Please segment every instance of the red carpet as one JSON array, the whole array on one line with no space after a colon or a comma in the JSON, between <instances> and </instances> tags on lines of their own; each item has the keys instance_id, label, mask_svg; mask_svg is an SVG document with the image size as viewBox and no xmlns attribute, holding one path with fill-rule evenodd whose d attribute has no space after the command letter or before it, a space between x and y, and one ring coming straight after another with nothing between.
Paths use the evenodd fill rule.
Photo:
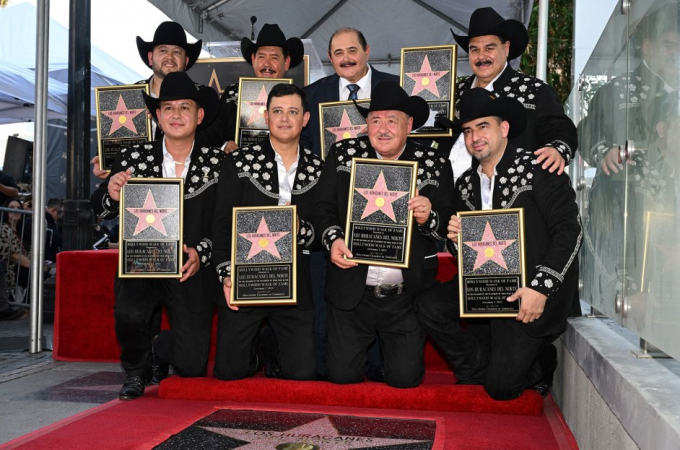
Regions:
<instances>
[{"instance_id":1,"label":"red carpet","mask_svg":"<svg viewBox=\"0 0 680 450\"><path fill-rule=\"evenodd\" d=\"M427 384L418 388L406 390L393 389L383 384L365 383L349 386L340 386L318 382L289 382L262 378L226 383L213 379L168 379L162 384L160 396L167 398L209 400L252 401L288 404L304 404L372 408L380 408L530 415L540 415L543 405L542 399L533 392L526 393L519 399L508 402L494 402L477 386L452 386L453 378L446 364L429 345L426 349ZM69 361L119 361L119 350L114 331L113 306L113 282L117 268L117 250L64 252L59 254L54 344L54 359ZM450 278L456 270L452 257L440 253L440 279ZM435 382L431 381L436 372L449 374Z\"/></svg>"},{"instance_id":2,"label":"red carpet","mask_svg":"<svg viewBox=\"0 0 680 450\"><path fill-rule=\"evenodd\" d=\"M180 400L165 400L157 398L152 389L144 399L128 402L113 401L0 446L0 449L44 450L63 449L77 450L92 449L111 450L150 449L199 420L219 409L262 410L305 412L390 418L425 419L437 421L437 429L433 449L458 449L551 450L577 449L570 431L562 426L562 419L550 396L546 401L553 406L546 407L546 413L539 416L511 416L495 414L478 414L428 411L382 410L370 410L340 407L299 405L292 409L290 405L231 402L212 402Z\"/></svg>"},{"instance_id":3,"label":"red carpet","mask_svg":"<svg viewBox=\"0 0 680 450\"><path fill-rule=\"evenodd\" d=\"M328 382L310 381L304 382L262 378L254 378L228 382L218 380L214 378L189 378L171 377L161 383L159 393L160 398L181 399L278 403L294 405L299 404L405 410L465 412L517 415L540 415L543 408L543 398L535 391L526 391L520 398L510 401L495 401L488 396L482 386L453 385L450 377L448 384L434 384L428 381L419 387L410 389L396 389L381 383L367 382L349 385L338 385Z\"/></svg>"}]
</instances>

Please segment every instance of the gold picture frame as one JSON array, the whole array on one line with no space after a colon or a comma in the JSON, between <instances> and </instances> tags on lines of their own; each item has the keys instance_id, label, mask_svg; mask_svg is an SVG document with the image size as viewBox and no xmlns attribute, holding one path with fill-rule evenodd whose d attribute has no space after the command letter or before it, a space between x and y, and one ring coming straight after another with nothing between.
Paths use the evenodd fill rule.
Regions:
<instances>
[{"instance_id":1,"label":"gold picture frame","mask_svg":"<svg viewBox=\"0 0 680 450\"><path fill-rule=\"evenodd\" d=\"M461 231L458 236L458 272L459 284L460 318L510 318L518 316L521 301L507 302L506 299L518 289L526 286L526 281L524 208L510 208L459 212L458 216L461 220Z\"/></svg>"},{"instance_id":2,"label":"gold picture frame","mask_svg":"<svg viewBox=\"0 0 680 450\"><path fill-rule=\"evenodd\" d=\"M413 214L408 209L408 201L415 196L417 184L418 163L414 161L384 160L369 158L353 158L352 162L345 235L346 244L354 256L350 260L356 263L399 268L408 268L410 255L413 224Z\"/></svg>"},{"instance_id":3,"label":"gold picture frame","mask_svg":"<svg viewBox=\"0 0 680 450\"><path fill-rule=\"evenodd\" d=\"M119 253L118 278L181 278L182 274L180 270L183 265L183 204L184 180L180 178L131 178L123 187L120 194Z\"/></svg>"}]
</instances>

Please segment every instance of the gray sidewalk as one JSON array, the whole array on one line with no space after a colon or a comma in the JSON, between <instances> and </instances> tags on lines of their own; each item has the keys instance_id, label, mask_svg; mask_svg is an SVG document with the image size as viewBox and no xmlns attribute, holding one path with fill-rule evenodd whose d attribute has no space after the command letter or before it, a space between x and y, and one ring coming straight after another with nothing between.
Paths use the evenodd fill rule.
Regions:
<instances>
[{"instance_id":1,"label":"gray sidewalk","mask_svg":"<svg viewBox=\"0 0 680 450\"><path fill-rule=\"evenodd\" d=\"M120 364L65 362L54 361L50 350L31 355L28 351L30 343L30 320L25 319L16 321L0 321L0 445L18 437L116 398L124 377ZM43 326L44 346L51 347L53 325L47 324Z\"/></svg>"}]
</instances>

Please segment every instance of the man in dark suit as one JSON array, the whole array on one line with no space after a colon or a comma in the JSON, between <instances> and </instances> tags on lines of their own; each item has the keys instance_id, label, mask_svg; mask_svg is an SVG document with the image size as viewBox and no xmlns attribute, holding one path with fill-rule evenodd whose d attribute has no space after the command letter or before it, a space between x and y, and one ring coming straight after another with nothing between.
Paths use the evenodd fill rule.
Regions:
<instances>
[{"instance_id":1,"label":"man in dark suit","mask_svg":"<svg viewBox=\"0 0 680 450\"><path fill-rule=\"evenodd\" d=\"M474 88L463 94L460 103L460 119L454 124L462 129L467 150L473 158L472 166L459 177L454 190L455 206L458 211L522 208L524 212L526 287L521 287L506 299L510 302L521 301L517 318L468 319L465 330L459 326L458 277L423 293L416 301L416 311L421 322L453 368L459 383L482 384L489 395L496 400L509 400L520 396L525 388L533 388L544 396L550 392L553 374L557 365L556 350L552 343L565 329L568 316L578 304L578 255L582 233L574 192L567 175L556 175L534 163L534 148L518 149L510 141L522 133L527 121L522 103L512 98L494 98L483 88ZM456 242L461 229L460 218L451 215L448 228L449 243ZM492 250L481 262L482 266L497 264Z\"/></svg>"},{"instance_id":2,"label":"man in dark suit","mask_svg":"<svg viewBox=\"0 0 680 450\"><path fill-rule=\"evenodd\" d=\"M319 126L319 103L352 99L363 99L370 98L372 89L379 83L386 80L399 81L399 77L376 70L368 64L370 48L362 32L352 28L343 28L336 31L329 40L328 55L332 63L335 73L319 80L303 89L307 95L310 107L310 120L302 134L302 141L317 155L321 157L321 136ZM327 262L321 253L315 251L312 255L312 265L316 322L315 329L316 337L317 367L321 377L325 376L325 363L327 332L326 326L327 318L326 302L323 295L326 266ZM382 364L379 347L375 345L370 348L367 371L371 379L382 381Z\"/></svg>"},{"instance_id":3,"label":"man in dark suit","mask_svg":"<svg viewBox=\"0 0 680 450\"><path fill-rule=\"evenodd\" d=\"M390 386L404 388L418 386L424 374L423 357L425 334L414 313L413 302L415 296L434 285L437 268L437 241L445 241L446 219L454 213L450 162L433 151L407 139L408 134L425 123L429 115L429 109L425 100L416 96L410 97L395 81L385 81L375 87L369 109L356 106L367 120L369 136L340 141L332 147L326 159L318 189L318 198L313 211L313 222L330 256L325 293L328 301L328 340L327 373L329 381L340 383L354 383L364 380L366 349L377 337L385 360L385 381ZM348 212L348 199L350 187L350 168L353 157L418 161L418 193L407 203L415 221L410 244L411 249L408 269L360 265L347 259L353 257L345 242L344 229ZM370 214L385 214L381 209Z\"/></svg>"},{"instance_id":4,"label":"man in dark suit","mask_svg":"<svg viewBox=\"0 0 680 450\"><path fill-rule=\"evenodd\" d=\"M121 189L131 177L160 178L184 177L183 216L184 264L181 269L182 279L154 278L115 278L115 332L121 346L121 362L128 377L118 395L120 399L129 400L143 396L145 384L151 380L152 362L163 368L167 377L167 367L170 363L177 375L189 377L204 376L208 359L213 306L219 292L219 286L213 270L207 268L211 263L212 243L210 229L215 208L218 177L224 154L219 148L211 148L196 138L196 131L216 113L218 99L214 90L204 87L198 88L185 72L172 72L165 76L157 99L144 95L147 108L165 131L164 139L122 150L114 162L111 173L92 195L91 204L96 214L105 219L116 217L119 213ZM165 305L172 331L163 332L154 340L154 329L150 325L155 312Z\"/></svg>"},{"instance_id":5,"label":"man in dark suit","mask_svg":"<svg viewBox=\"0 0 680 450\"><path fill-rule=\"evenodd\" d=\"M386 80L399 81L399 77L388 73L381 72L371 67L368 63L370 48L362 32L352 28L343 28L336 31L331 37L329 42L328 55L335 71L334 75L327 76L304 88L310 104L310 120L303 134L302 141L307 141L316 155L320 155L321 147L321 139L319 125L318 107L319 103L345 100L370 98L372 89L379 83Z\"/></svg>"},{"instance_id":6,"label":"man in dark suit","mask_svg":"<svg viewBox=\"0 0 680 450\"><path fill-rule=\"evenodd\" d=\"M237 149L226 157L221 174L217 200L218 207L213 224L214 260L216 269L224 288L224 298L220 303L215 377L224 380L233 380L252 376L256 369L251 353L252 344L263 320L267 320L279 346L269 351L281 374L273 373L269 376L300 380L314 379L316 372L314 357L314 307L312 298L309 259L310 249L318 244L318 235L309 221L322 167L322 160L299 144L300 134L309 117L305 96L298 86L287 84L278 84L271 89L264 116L271 134L257 145ZM232 243L233 221L232 208L237 207L296 205L299 223L296 241L298 246L296 306L273 306L237 307L231 304ZM265 365L271 363L265 355Z\"/></svg>"}]
</instances>

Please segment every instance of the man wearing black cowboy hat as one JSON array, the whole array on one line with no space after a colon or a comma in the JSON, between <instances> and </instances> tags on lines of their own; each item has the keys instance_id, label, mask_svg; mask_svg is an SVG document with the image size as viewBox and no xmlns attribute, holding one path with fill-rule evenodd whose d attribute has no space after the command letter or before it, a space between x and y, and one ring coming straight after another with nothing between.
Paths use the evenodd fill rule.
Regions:
<instances>
[{"instance_id":1,"label":"man wearing black cowboy hat","mask_svg":"<svg viewBox=\"0 0 680 450\"><path fill-rule=\"evenodd\" d=\"M141 59L153 72L150 78L138 81L134 84L149 84L150 93L152 97L158 97L163 80L170 73L187 71L194 65L200 54L202 47L202 39L188 44L185 31L181 25L176 22L167 21L160 24L155 31L152 41L144 41L140 36L136 37L137 48ZM218 114L211 118L212 124L206 123L201 127L202 137L210 146L221 146L224 142L221 130L224 126L223 116ZM107 176L108 172L100 168L98 155L92 159L94 175L104 180ZM159 130L155 119L152 123L152 135L155 140L162 139L163 135L162 126Z\"/></svg>"},{"instance_id":2,"label":"man wearing black cowboy hat","mask_svg":"<svg viewBox=\"0 0 680 450\"><path fill-rule=\"evenodd\" d=\"M428 103L416 96L410 97L395 81L384 81L373 90L370 108L356 107L367 118L368 136L338 142L330 149L322 173L312 220L326 250L330 253L325 292L328 303L328 337L327 376L330 381L338 383L354 383L364 380L366 349L377 337L385 359L385 380L388 385L404 388L418 386L424 374L423 357L425 334L414 313L413 300L419 293L435 285L437 267L436 242L445 240L447 218L453 214L451 165L434 151L407 140L408 134L425 123L429 115ZM416 223L411 238L409 269L359 265L344 258L352 256L345 243L344 229L347 215L351 162L354 157L418 161L418 193L408 204Z\"/></svg>"},{"instance_id":3,"label":"man wearing black cowboy hat","mask_svg":"<svg viewBox=\"0 0 680 450\"><path fill-rule=\"evenodd\" d=\"M221 173L217 203L221 206L215 214L213 226L213 262L224 287L224 298L220 304L215 376L220 379L231 380L252 376L256 368L251 359L252 340L259 334L266 376L299 380L315 379L316 373L314 350L314 307L312 298L309 254L311 249L319 247L319 237L310 221L311 213L322 167L322 160L300 144L300 135L309 118L308 105L303 91L295 85L282 83L274 86L268 96L265 118L270 131L270 135L256 145L239 148L227 156ZM239 308L230 302L233 218L232 209L236 207L274 206L296 204L299 224L296 240L298 246L296 306L267 306ZM258 331L263 320L268 320L270 331Z\"/></svg>"},{"instance_id":4,"label":"man wearing black cowboy hat","mask_svg":"<svg viewBox=\"0 0 680 450\"><path fill-rule=\"evenodd\" d=\"M277 24L264 24L255 42L245 37L241 40L241 52L247 63L253 66L254 76L258 78L284 78L287 71L297 66L302 62L304 55L304 46L301 40L296 37L287 39ZM224 148L227 153L233 151L238 147L235 141L236 121L238 90L238 82L226 87L222 96L220 115L225 118L226 124L224 139L226 143Z\"/></svg>"},{"instance_id":5,"label":"man wearing black cowboy hat","mask_svg":"<svg viewBox=\"0 0 680 450\"><path fill-rule=\"evenodd\" d=\"M460 100L460 119L453 124L462 131L467 150L472 157L472 166L459 177L454 190L456 211L520 208L524 209L526 274L527 284L508 297L508 302L521 301L519 313L516 319L468 319L468 328L462 329L458 322L457 279L442 284L421 295L416 302L416 311L419 319L452 366L459 383L484 385L486 391L493 399L506 400L520 396L525 388L533 388L544 396L549 394L553 373L557 365L556 350L552 343L565 329L567 317L578 304L578 255L582 234L574 192L567 176L544 170L534 163L533 149L518 149L511 140L522 133L527 121L522 103L512 98L496 98L481 88L473 88L464 93ZM456 241L461 228L459 217L451 216L448 227L449 245ZM483 264L496 264L492 259Z\"/></svg>"},{"instance_id":6,"label":"man wearing black cowboy hat","mask_svg":"<svg viewBox=\"0 0 680 450\"><path fill-rule=\"evenodd\" d=\"M571 162L577 148L576 128L573 123L564 113L563 107L554 89L541 80L514 70L507 62L522 55L529 41L527 31L523 24L516 20L504 20L496 11L489 7L476 9L471 16L468 36L452 33L458 45L469 54L469 63L474 75L460 81L456 86L457 99L456 103L457 115L460 96L466 91L475 87L484 88L495 96L515 98L522 103L527 114L527 125L524 131L512 140L517 148L531 149L543 168L561 174L565 166ZM455 143L451 152L450 158L454 167L455 179L470 165L470 158L460 137Z\"/></svg>"},{"instance_id":7,"label":"man wearing black cowboy hat","mask_svg":"<svg viewBox=\"0 0 680 450\"><path fill-rule=\"evenodd\" d=\"M184 262L181 279L115 278L115 313L116 332L121 348L121 361L128 377L118 397L125 400L143 397L145 383L151 379L152 362L162 369L156 374L161 378L167 375L168 364L172 364L176 375L193 377L205 375L210 339L213 302L218 300L219 285L213 272L210 268L212 243L210 229L214 210L219 172L224 155L220 149L207 146L195 133L216 114L218 100L214 90L206 87L197 87L185 72L171 72L166 75L157 98L144 95L147 108L165 131L164 139L122 150L114 162L111 173L92 195L91 202L95 213L105 219L116 217L119 213L121 187L131 178L184 177ZM155 332L150 325L155 312L165 305L172 331L162 333L153 341Z\"/></svg>"},{"instance_id":8,"label":"man wearing black cowboy hat","mask_svg":"<svg viewBox=\"0 0 680 450\"><path fill-rule=\"evenodd\" d=\"M318 104L323 102L342 101L354 99L366 99L371 97L371 90L380 82L389 80L399 82L399 76L379 71L369 65L370 46L367 42L362 32L353 28L342 28L334 32L329 41L328 56L336 73L318 80L304 89L309 98L311 115L309 124L303 134L303 139L311 146L316 155L320 155L321 143L321 137L319 127Z\"/></svg>"}]
</instances>

